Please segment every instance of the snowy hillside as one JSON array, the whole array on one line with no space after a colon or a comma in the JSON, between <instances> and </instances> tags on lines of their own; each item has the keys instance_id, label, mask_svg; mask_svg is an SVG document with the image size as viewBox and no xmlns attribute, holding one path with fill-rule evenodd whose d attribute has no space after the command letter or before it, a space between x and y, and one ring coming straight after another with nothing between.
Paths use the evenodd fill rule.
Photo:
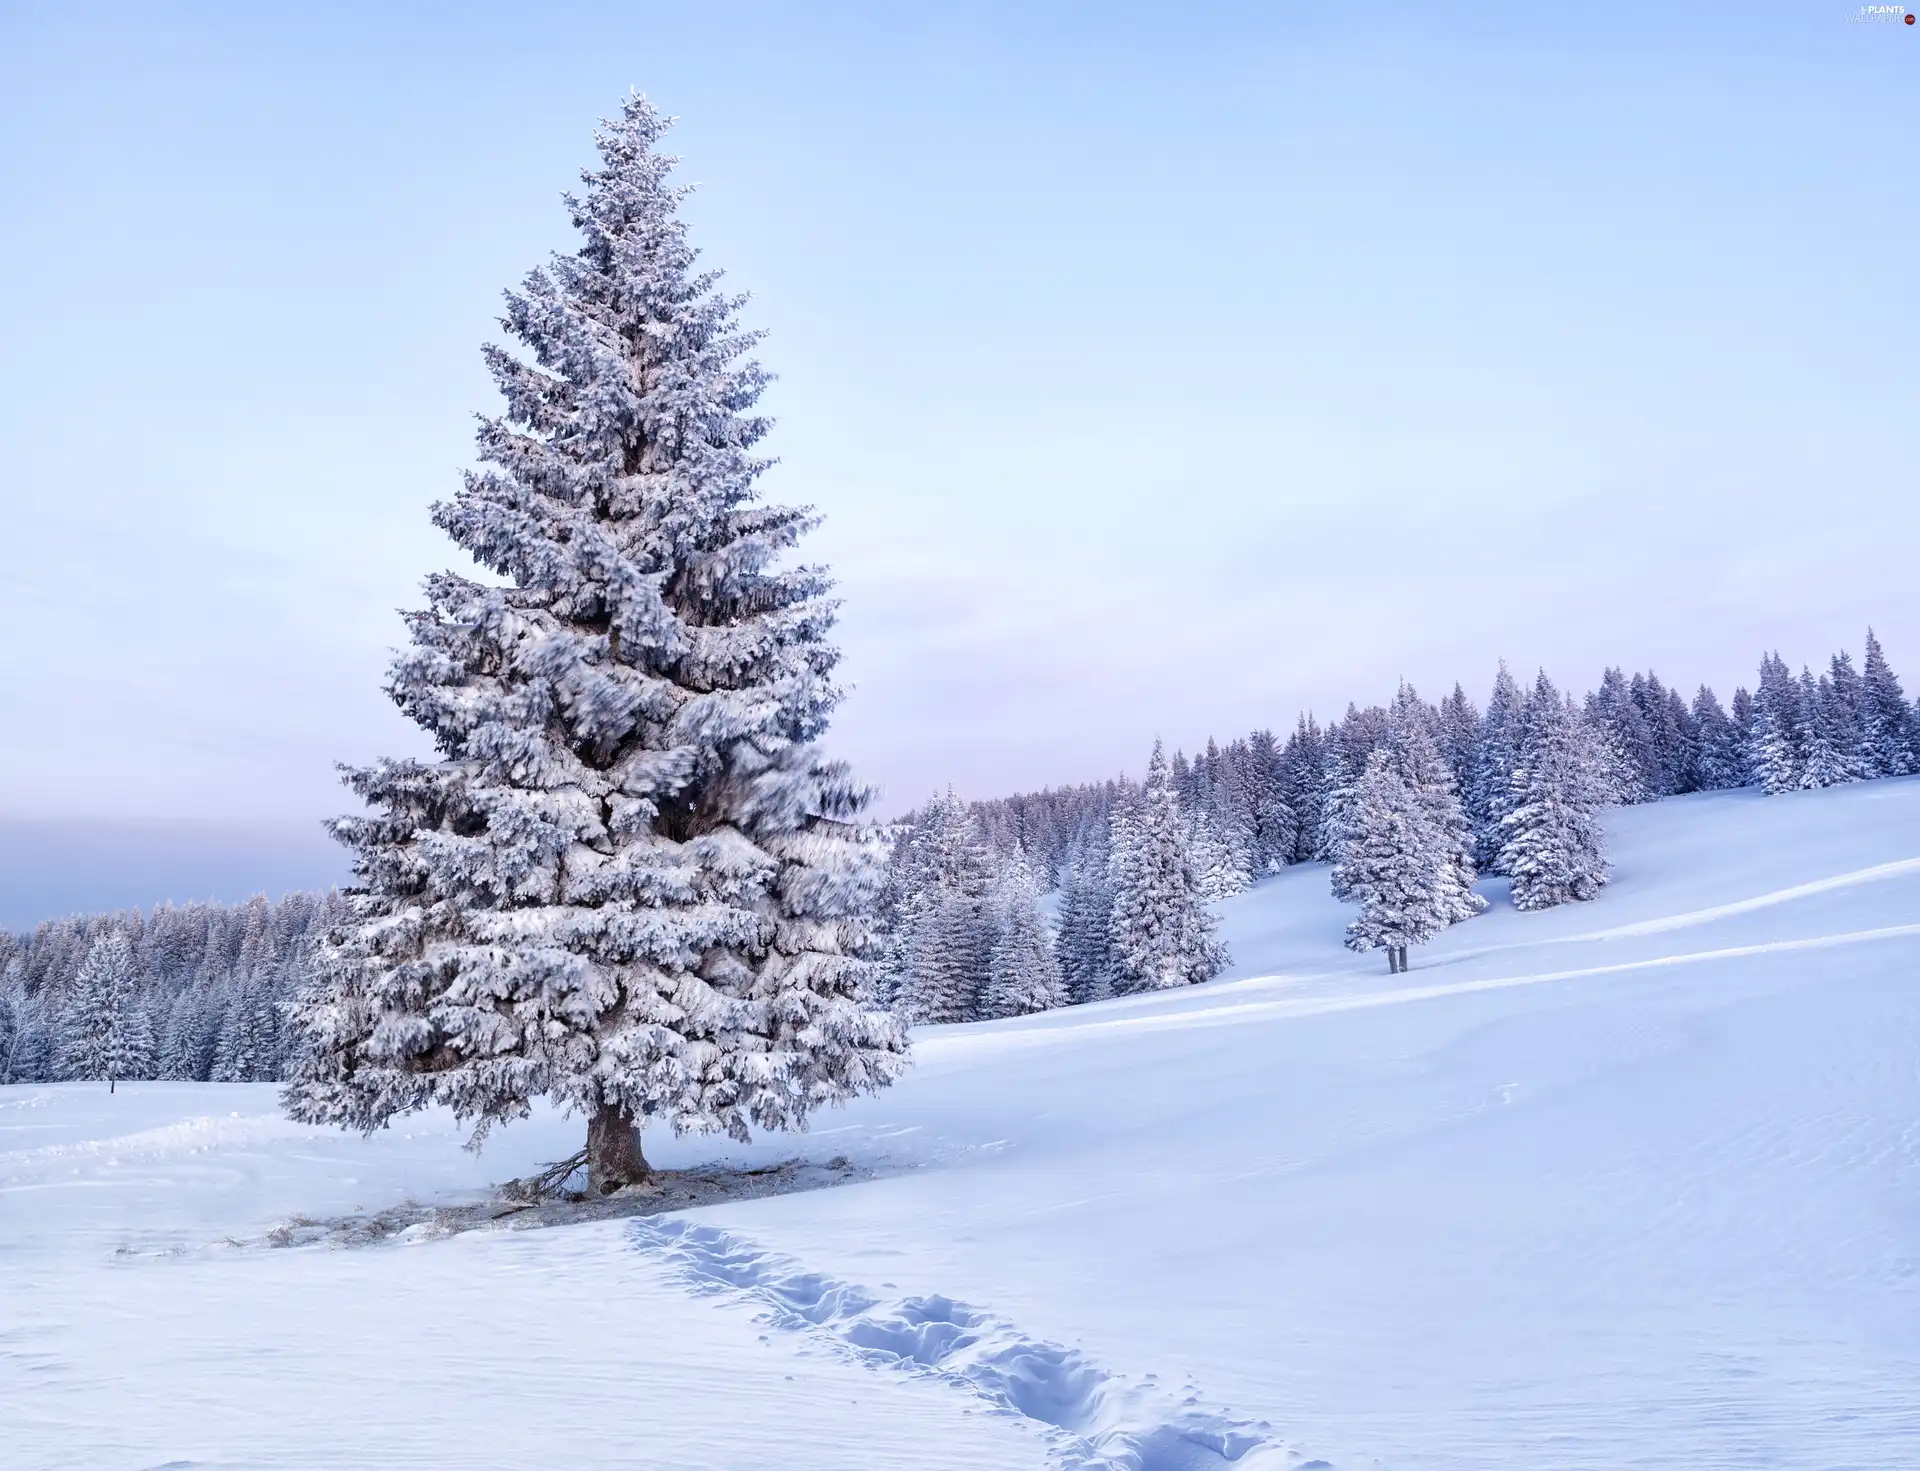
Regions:
<instances>
[{"instance_id":1,"label":"snowy hillside","mask_svg":"<svg viewBox=\"0 0 1920 1471\"><path fill-rule=\"evenodd\" d=\"M649 1138L655 1163L843 1155L881 1174L867 1183L660 1218L342 1250L263 1245L276 1222L466 1193L576 1148L577 1125L542 1117L506 1128L476 1161L443 1119L418 1120L368 1142L280 1121L270 1087L234 1084L51 1085L0 1089L0 1409L9 1466L1133 1467L1547 1468L1914 1467L1920 1455L1920 778L1780 796L1710 793L1614 813L1615 881L1597 902L1522 915L1502 903L1415 953L1408 976L1344 951L1324 867L1297 867L1220 907L1230 978L1200 988L916 1035L914 1070L892 1091L750 1148Z\"/></svg>"}]
</instances>

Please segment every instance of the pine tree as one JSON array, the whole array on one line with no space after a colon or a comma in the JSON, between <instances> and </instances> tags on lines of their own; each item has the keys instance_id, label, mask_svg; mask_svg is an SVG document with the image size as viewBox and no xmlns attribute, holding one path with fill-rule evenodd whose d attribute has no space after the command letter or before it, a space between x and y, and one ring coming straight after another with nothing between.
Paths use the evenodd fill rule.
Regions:
<instances>
[{"instance_id":1,"label":"pine tree","mask_svg":"<svg viewBox=\"0 0 1920 1471\"><path fill-rule=\"evenodd\" d=\"M149 1078L152 1068L152 1039L136 988L132 949L124 933L111 929L94 941L77 976L75 992L68 1005L64 1058L66 1076L76 1079L109 1081L111 1093L119 1080Z\"/></svg>"},{"instance_id":2,"label":"pine tree","mask_svg":"<svg viewBox=\"0 0 1920 1471\"><path fill-rule=\"evenodd\" d=\"M1899 680L1890 667L1874 631L1867 630L1861 692L1862 755L1873 777L1906 776L1920 769L1917 733L1913 711L1908 705Z\"/></svg>"},{"instance_id":3,"label":"pine tree","mask_svg":"<svg viewBox=\"0 0 1920 1471\"><path fill-rule=\"evenodd\" d=\"M1476 878L1471 836L1452 771L1441 754L1434 737L1438 723L1434 712L1421 701L1411 687L1403 683L1397 696L1385 749L1402 779L1420 805L1442 862L1435 899L1448 924L1460 922L1485 910L1487 902L1472 889Z\"/></svg>"},{"instance_id":4,"label":"pine tree","mask_svg":"<svg viewBox=\"0 0 1920 1471\"><path fill-rule=\"evenodd\" d=\"M1752 757L1755 746L1755 709L1753 697L1744 686L1737 686L1728 707L1729 717L1734 725L1740 741L1739 764L1745 775L1742 785L1758 785L1761 778L1753 763Z\"/></svg>"},{"instance_id":5,"label":"pine tree","mask_svg":"<svg viewBox=\"0 0 1920 1471\"><path fill-rule=\"evenodd\" d=\"M1803 736L1798 786L1803 789L1817 789L1845 783L1854 779L1854 770L1848 748L1852 744L1847 715L1827 675L1816 681L1810 670L1803 667L1799 688Z\"/></svg>"},{"instance_id":6,"label":"pine tree","mask_svg":"<svg viewBox=\"0 0 1920 1471\"><path fill-rule=\"evenodd\" d=\"M1311 714L1302 714L1282 753L1282 794L1295 819L1296 833L1291 862L1308 862L1317 856L1324 827L1325 761L1323 734Z\"/></svg>"},{"instance_id":7,"label":"pine tree","mask_svg":"<svg viewBox=\"0 0 1920 1471\"><path fill-rule=\"evenodd\" d=\"M1264 729L1255 732L1247 744L1253 789L1253 819L1255 839L1256 874L1276 873L1294 861L1299 839L1299 821L1287 797L1286 774L1280 750L1271 732Z\"/></svg>"},{"instance_id":8,"label":"pine tree","mask_svg":"<svg viewBox=\"0 0 1920 1471\"><path fill-rule=\"evenodd\" d=\"M1805 767L1805 752L1801 692L1777 652L1763 657L1757 689L1752 701L1748 740L1748 764L1758 785L1770 796L1799 788Z\"/></svg>"},{"instance_id":9,"label":"pine tree","mask_svg":"<svg viewBox=\"0 0 1920 1471\"><path fill-rule=\"evenodd\" d=\"M597 137L602 164L566 202L583 243L508 292L504 326L532 359L486 349L506 414L481 422L479 470L434 520L505 585L436 575L388 682L394 701L436 739L439 761L394 760L348 773L348 785L376 810L331 826L351 851L359 885L293 1011L304 1049L285 1101L296 1118L372 1129L403 1112L445 1103L481 1137L541 1096L586 1116L589 1188L605 1192L646 1176L638 1124L655 1119L682 1131L800 1128L812 1107L884 1086L902 1067L905 1037L894 1017L866 1005L881 836L861 818L868 794L816 746L838 697L826 574L779 562L813 524L808 512L759 503L762 371L717 273L697 268L659 141L669 122L638 96Z\"/></svg>"},{"instance_id":10,"label":"pine tree","mask_svg":"<svg viewBox=\"0 0 1920 1471\"><path fill-rule=\"evenodd\" d=\"M1108 845L1090 840L1077 851L1063 876L1057 949L1069 1003L1082 1004L1111 996L1117 967L1112 938L1113 895L1108 879Z\"/></svg>"},{"instance_id":11,"label":"pine tree","mask_svg":"<svg viewBox=\"0 0 1920 1471\"><path fill-rule=\"evenodd\" d=\"M1832 656L1824 682L1830 686L1831 698L1828 710L1828 720L1832 738L1841 751L1842 761L1850 780L1870 779L1877 774L1866 747L1866 697L1864 683L1847 652L1841 651Z\"/></svg>"},{"instance_id":12,"label":"pine tree","mask_svg":"<svg viewBox=\"0 0 1920 1471\"><path fill-rule=\"evenodd\" d=\"M965 983L947 977L945 962L940 963L939 1000L917 1001L911 993L929 975L923 933L939 906L953 900L938 925L946 932L955 924L955 905L974 914L976 925L986 925L986 900L994 866L979 815L949 788L909 820L894 846L881 906L883 967L877 995L903 1016L925 1018L929 1006L944 1016L952 1009L946 993L957 988L972 998L983 989L990 937L976 936L966 944L963 952L977 963L976 973Z\"/></svg>"},{"instance_id":13,"label":"pine tree","mask_svg":"<svg viewBox=\"0 0 1920 1471\"><path fill-rule=\"evenodd\" d=\"M1212 903L1240 894L1250 887L1249 877L1241 867L1234 852L1222 838L1210 811L1202 810L1195 813L1187 825L1187 849L1195 875L1197 890L1203 902Z\"/></svg>"},{"instance_id":14,"label":"pine tree","mask_svg":"<svg viewBox=\"0 0 1920 1471\"><path fill-rule=\"evenodd\" d=\"M1623 672L1612 666L1605 670L1600 688L1587 698L1587 718L1603 732L1603 750L1607 751L1610 782L1615 800L1626 806L1654 800L1658 795L1652 734Z\"/></svg>"},{"instance_id":15,"label":"pine tree","mask_svg":"<svg viewBox=\"0 0 1920 1471\"><path fill-rule=\"evenodd\" d=\"M1113 990L1121 994L1200 983L1212 978L1226 963L1226 953L1215 937L1213 920L1203 906L1163 751L1157 741L1136 806L1116 827L1109 875L1113 893L1112 931L1117 967Z\"/></svg>"},{"instance_id":16,"label":"pine tree","mask_svg":"<svg viewBox=\"0 0 1920 1471\"><path fill-rule=\"evenodd\" d=\"M898 1004L902 1018L916 1024L949 1024L975 1020L980 1014L988 966L990 937L981 902L958 892L937 890L930 906L918 920L913 931L906 978Z\"/></svg>"},{"instance_id":17,"label":"pine tree","mask_svg":"<svg viewBox=\"0 0 1920 1471\"><path fill-rule=\"evenodd\" d=\"M1533 910L1595 898L1608 877L1602 810L1608 800L1608 785L1594 741L1542 672L1528 701L1520 751L1521 762L1513 777L1514 804L1503 821L1506 835L1502 866L1512 877L1512 898L1517 909Z\"/></svg>"},{"instance_id":18,"label":"pine tree","mask_svg":"<svg viewBox=\"0 0 1920 1471\"><path fill-rule=\"evenodd\" d=\"M1036 1013L1065 1005L1067 996L1059 962L1041 910L1037 885L1024 856L1017 853L995 888L994 900L997 928L984 1009L990 1017L1010 1017Z\"/></svg>"},{"instance_id":19,"label":"pine tree","mask_svg":"<svg viewBox=\"0 0 1920 1471\"><path fill-rule=\"evenodd\" d=\"M1502 822L1511 805L1511 776L1517 765L1517 744L1523 704L1521 693L1504 660L1499 663L1489 704L1483 717L1466 804L1475 844L1474 858L1479 869L1500 873L1499 856L1504 840Z\"/></svg>"},{"instance_id":20,"label":"pine tree","mask_svg":"<svg viewBox=\"0 0 1920 1471\"><path fill-rule=\"evenodd\" d=\"M24 957L16 955L10 959L0 977L0 1085L36 1080L45 1074L45 1053L51 1050L45 1010L40 998L26 989Z\"/></svg>"},{"instance_id":21,"label":"pine tree","mask_svg":"<svg viewBox=\"0 0 1920 1471\"><path fill-rule=\"evenodd\" d=\"M1349 833L1332 873L1334 894L1358 906L1361 913L1348 925L1346 944L1356 952L1386 948L1391 972L1407 969L1406 948L1428 941L1451 923L1446 911L1451 858L1444 835L1434 828L1418 793L1403 779L1386 749L1374 751L1353 790Z\"/></svg>"},{"instance_id":22,"label":"pine tree","mask_svg":"<svg viewBox=\"0 0 1920 1471\"><path fill-rule=\"evenodd\" d=\"M1711 688L1703 683L1697 691L1691 712L1696 735L1695 760L1695 781L1698 790L1718 790L1744 786L1748 778L1742 735L1736 724L1723 709Z\"/></svg>"},{"instance_id":23,"label":"pine tree","mask_svg":"<svg viewBox=\"0 0 1920 1471\"><path fill-rule=\"evenodd\" d=\"M1439 706L1437 737L1441 753L1453 777L1456 791L1461 794L1464 803L1468 800L1477 771L1482 719L1461 685L1456 682L1451 693Z\"/></svg>"}]
</instances>

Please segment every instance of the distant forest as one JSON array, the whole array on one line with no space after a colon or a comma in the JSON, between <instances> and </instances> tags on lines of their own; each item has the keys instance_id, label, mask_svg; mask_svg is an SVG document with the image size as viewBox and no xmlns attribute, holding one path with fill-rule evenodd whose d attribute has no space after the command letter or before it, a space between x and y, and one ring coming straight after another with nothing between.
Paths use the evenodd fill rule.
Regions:
<instances>
[{"instance_id":1,"label":"distant forest","mask_svg":"<svg viewBox=\"0 0 1920 1471\"><path fill-rule=\"evenodd\" d=\"M282 1006L308 978L312 950L347 909L347 895L330 891L228 905L201 903L48 920L28 935L0 934L0 1084L99 1075L105 1035L115 1077L253 1082L284 1077L291 1041ZM1117 830L1142 809L1140 783L1123 778L966 803L948 793L898 822L878 935L882 999L915 1020L961 1021L1089 1000L1125 987L1125 917L1116 922L1106 881ZM1160 769L1179 816L1178 856L1203 902L1225 898L1290 865L1329 860L1339 824L1329 819L1398 723L1420 723L1443 761L1482 871L1495 870L1513 752L1508 738L1527 696L1502 665L1484 710L1458 684L1437 704L1404 687L1392 705L1353 706L1327 725L1305 713L1283 739L1267 729L1171 757ZM1920 717L1870 631L1859 666L1846 652L1794 675L1776 653L1764 657L1755 686L1723 701L1704 684L1689 698L1649 673L1607 670L1599 688L1569 703L1597 756L1609 801L1626 805L1699 791L1751 786L1772 794L1920 772ZM1197 931L1177 962L1184 982L1212 975L1220 961ZM1133 901L1150 911L1157 898L1145 876Z\"/></svg>"}]
</instances>

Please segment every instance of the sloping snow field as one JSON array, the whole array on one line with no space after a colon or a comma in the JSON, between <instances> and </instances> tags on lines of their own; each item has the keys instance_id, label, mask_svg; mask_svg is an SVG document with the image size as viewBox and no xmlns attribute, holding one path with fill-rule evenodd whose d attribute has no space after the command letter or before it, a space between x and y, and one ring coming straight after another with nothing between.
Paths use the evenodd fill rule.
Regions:
<instances>
[{"instance_id":1,"label":"sloping snow field","mask_svg":"<svg viewBox=\"0 0 1920 1471\"><path fill-rule=\"evenodd\" d=\"M1319 867L1291 872L1222 907L1238 980L1012 1023L925 1031L907 1081L792 1138L746 1148L651 1139L655 1163L843 1155L883 1173L868 1183L657 1218L341 1250L260 1245L277 1221L463 1195L572 1149L578 1124L542 1116L500 1134L476 1160L437 1117L364 1141L280 1122L270 1088L161 1084L0 1089L0 1461L10 1467L439 1466L1280 1468L1901 1468L1920 1467L1920 780L1774 798L1715 793L1617 813L1615 884L1599 902L1531 916L1495 908L1424 949L1403 978L1338 946L1343 919Z\"/></svg>"}]
</instances>

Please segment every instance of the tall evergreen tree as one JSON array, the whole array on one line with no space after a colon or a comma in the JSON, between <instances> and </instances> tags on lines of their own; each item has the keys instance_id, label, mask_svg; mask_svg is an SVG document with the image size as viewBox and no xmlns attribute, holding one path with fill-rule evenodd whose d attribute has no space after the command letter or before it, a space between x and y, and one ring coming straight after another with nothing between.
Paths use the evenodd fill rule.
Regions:
<instances>
[{"instance_id":1,"label":"tall evergreen tree","mask_svg":"<svg viewBox=\"0 0 1920 1471\"><path fill-rule=\"evenodd\" d=\"M981 1013L992 937L980 901L956 892L941 889L916 924L912 934L906 977L897 1006L903 1018L917 1024L948 1024L975 1020Z\"/></svg>"},{"instance_id":2,"label":"tall evergreen tree","mask_svg":"<svg viewBox=\"0 0 1920 1471\"><path fill-rule=\"evenodd\" d=\"M111 929L94 941L77 976L75 993L68 1008L64 1055L66 1075L74 1079L108 1081L111 1093L119 1080L151 1077L153 1043L146 1012L137 993L131 946L123 933Z\"/></svg>"},{"instance_id":3,"label":"tall evergreen tree","mask_svg":"<svg viewBox=\"0 0 1920 1471\"><path fill-rule=\"evenodd\" d=\"M1864 683L1847 652L1841 651L1832 656L1825 680L1831 691L1828 719L1833 739L1841 750L1843 762L1851 780L1869 779L1877 774L1866 747L1866 697Z\"/></svg>"},{"instance_id":4,"label":"tall evergreen tree","mask_svg":"<svg viewBox=\"0 0 1920 1471\"><path fill-rule=\"evenodd\" d=\"M531 359L490 347L485 357L507 407L479 429L480 470L434 520L505 586L441 573L389 678L392 698L437 741L439 761L389 760L347 776L373 814L336 820L332 832L351 849L359 886L293 1012L307 1045L285 1101L296 1118L373 1129L398 1114L441 1102L482 1135L541 1097L586 1116L590 1189L608 1191L646 1176L638 1125L648 1119L691 1131L799 1127L814 1106L884 1086L902 1067L905 1038L893 1016L865 1005L881 836L861 818L868 794L815 744L837 702L828 582L821 569L779 565L813 523L809 513L759 502L762 371L716 272L697 267L660 140L669 122L638 96L598 134L601 163L567 204L583 243L508 292L504 327Z\"/></svg>"},{"instance_id":5,"label":"tall evergreen tree","mask_svg":"<svg viewBox=\"0 0 1920 1471\"><path fill-rule=\"evenodd\" d=\"M1520 748L1520 764L1513 777L1514 805L1502 822L1507 833L1502 865L1512 877L1512 895L1516 909L1531 910L1595 898L1608 877L1603 811L1608 798L1608 784L1592 734L1568 707L1542 671L1528 702Z\"/></svg>"},{"instance_id":6,"label":"tall evergreen tree","mask_svg":"<svg viewBox=\"0 0 1920 1471\"><path fill-rule=\"evenodd\" d=\"M1270 730L1257 730L1247 743L1253 796L1256 874L1276 873L1294 861L1299 838L1299 820L1288 798L1286 773L1280 748Z\"/></svg>"},{"instance_id":7,"label":"tall evergreen tree","mask_svg":"<svg viewBox=\"0 0 1920 1471\"><path fill-rule=\"evenodd\" d=\"M1481 717L1461 685L1456 682L1450 695L1440 704L1437 737L1441 752L1453 776L1456 790L1465 802L1469 800L1478 765L1478 749L1481 736Z\"/></svg>"},{"instance_id":8,"label":"tall evergreen tree","mask_svg":"<svg viewBox=\"0 0 1920 1471\"><path fill-rule=\"evenodd\" d=\"M1308 862L1317 856L1324 824L1325 760L1323 733L1311 713L1301 715L1282 752L1282 794L1295 819L1296 831L1292 862Z\"/></svg>"},{"instance_id":9,"label":"tall evergreen tree","mask_svg":"<svg viewBox=\"0 0 1920 1471\"><path fill-rule=\"evenodd\" d=\"M1757 687L1752 702L1748 733L1748 765L1758 785L1770 796L1800 787L1805 766L1804 726L1801 691L1777 652L1763 657Z\"/></svg>"},{"instance_id":10,"label":"tall evergreen tree","mask_svg":"<svg viewBox=\"0 0 1920 1471\"><path fill-rule=\"evenodd\" d=\"M1407 969L1407 948L1430 940L1451 922L1449 914L1451 857L1445 835L1435 829L1417 792L1403 779L1387 749L1374 750L1353 790L1349 831L1333 869L1332 882L1335 895L1359 906L1359 915L1348 925L1346 944L1357 952L1385 948L1391 973Z\"/></svg>"},{"instance_id":11,"label":"tall evergreen tree","mask_svg":"<svg viewBox=\"0 0 1920 1471\"><path fill-rule=\"evenodd\" d=\"M1023 856L1018 853L995 887L996 930L984 1010L990 1017L1008 1017L1032 1014L1066 1005L1067 994L1055 948L1040 908L1038 886Z\"/></svg>"},{"instance_id":12,"label":"tall evergreen tree","mask_svg":"<svg viewBox=\"0 0 1920 1471\"><path fill-rule=\"evenodd\" d=\"M1739 763L1744 773L1743 785L1758 785L1761 777L1753 764L1753 754L1755 747L1755 709L1753 697L1744 686L1737 686L1728 707L1729 717L1733 722L1740 741L1740 754Z\"/></svg>"},{"instance_id":13,"label":"tall evergreen tree","mask_svg":"<svg viewBox=\"0 0 1920 1471\"><path fill-rule=\"evenodd\" d=\"M1386 748L1398 773L1420 805L1442 865L1436 880L1436 903L1448 924L1457 923L1483 911L1487 902L1472 889L1477 876L1472 854L1472 840L1454 777L1435 740L1438 718L1404 682L1396 698Z\"/></svg>"},{"instance_id":14,"label":"tall evergreen tree","mask_svg":"<svg viewBox=\"0 0 1920 1471\"><path fill-rule=\"evenodd\" d=\"M1091 833L1065 870L1062 883L1057 951L1068 1001L1079 1005L1111 996L1118 967L1113 944L1113 896L1108 877L1109 845Z\"/></svg>"},{"instance_id":15,"label":"tall evergreen tree","mask_svg":"<svg viewBox=\"0 0 1920 1471\"><path fill-rule=\"evenodd\" d=\"M1654 800L1658 795L1658 775L1652 735L1639 705L1635 702L1629 682L1619 667L1606 668L1600 688L1588 697L1587 716L1604 735L1603 749L1609 754L1610 777L1615 799L1625 805Z\"/></svg>"},{"instance_id":16,"label":"tall evergreen tree","mask_svg":"<svg viewBox=\"0 0 1920 1471\"><path fill-rule=\"evenodd\" d=\"M1733 719L1725 712L1712 689L1703 683L1697 691L1691 711L1696 737L1694 766L1696 787L1702 791L1741 787L1748 781L1742 735Z\"/></svg>"},{"instance_id":17,"label":"tall evergreen tree","mask_svg":"<svg viewBox=\"0 0 1920 1471\"><path fill-rule=\"evenodd\" d=\"M1854 779L1854 768L1850 755L1851 733L1846 712L1827 675L1816 680L1809 669L1804 668L1799 683L1799 705L1803 732L1798 786L1805 790L1839 785Z\"/></svg>"},{"instance_id":18,"label":"tall evergreen tree","mask_svg":"<svg viewBox=\"0 0 1920 1471\"><path fill-rule=\"evenodd\" d=\"M1502 822L1511 805L1511 776L1518 763L1517 748L1524 698L1503 659L1499 664L1476 749L1473 775L1467 791L1467 811L1475 842L1475 861L1479 868L1500 873L1499 856L1504 840Z\"/></svg>"},{"instance_id":19,"label":"tall evergreen tree","mask_svg":"<svg viewBox=\"0 0 1920 1471\"><path fill-rule=\"evenodd\" d=\"M1113 990L1122 994L1200 983L1212 978L1226 962L1226 952L1215 937L1214 922L1204 907L1188 849L1186 829L1179 813L1161 746L1156 743L1138 803L1116 830L1110 869L1113 897L1112 930L1117 968Z\"/></svg>"},{"instance_id":20,"label":"tall evergreen tree","mask_svg":"<svg viewBox=\"0 0 1920 1471\"><path fill-rule=\"evenodd\" d=\"M1920 739L1913 712L1873 630L1867 630L1861 689L1862 754L1873 775L1881 777L1910 775L1920 768Z\"/></svg>"}]
</instances>

